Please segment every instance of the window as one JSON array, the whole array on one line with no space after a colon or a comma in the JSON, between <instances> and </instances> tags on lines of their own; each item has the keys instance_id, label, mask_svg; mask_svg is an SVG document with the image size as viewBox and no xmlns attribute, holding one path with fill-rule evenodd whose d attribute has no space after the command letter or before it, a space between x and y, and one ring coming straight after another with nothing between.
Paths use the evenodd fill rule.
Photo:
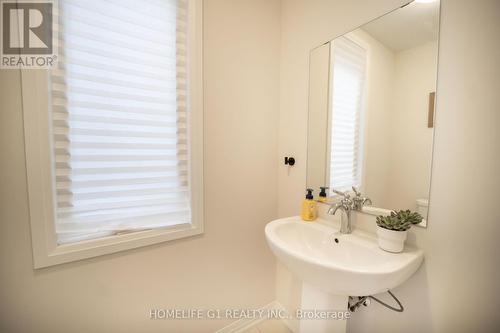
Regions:
<instances>
[{"instance_id":1,"label":"window","mask_svg":"<svg viewBox=\"0 0 500 333\"><path fill-rule=\"evenodd\" d=\"M59 66L50 70L37 72L22 70L28 176L35 266L41 267L202 233L202 161L201 62L201 0L171 0L136 1L128 0L92 1L59 0L59 7L54 18L58 23ZM48 91L47 96L36 91Z\"/></svg>"},{"instance_id":2,"label":"window","mask_svg":"<svg viewBox=\"0 0 500 333\"><path fill-rule=\"evenodd\" d=\"M331 90L330 155L329 176L331 189L344 190L350 190L352 186L360 187L362 175L362 139L363 105L364 86L366 71L366 50L347 37L339 37L333 42L331 52L332 85Z\"/></svg>"}]
</instances>

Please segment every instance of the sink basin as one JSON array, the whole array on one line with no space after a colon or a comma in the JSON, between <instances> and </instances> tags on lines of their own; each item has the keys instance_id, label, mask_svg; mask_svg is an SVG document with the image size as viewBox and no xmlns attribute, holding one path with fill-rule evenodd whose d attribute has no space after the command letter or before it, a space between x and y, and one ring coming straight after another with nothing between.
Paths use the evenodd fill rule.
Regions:
<instances>
[{"instance_id":1,"label":"sink basin","mask_svg":"<svg viewBox=\"0 0 500 333\"><path fill-rule=\"evenodd\" d=\"M319 219L314 222L303 222L299 216L271 221L265 228L265 232L268 243L275 256L290 270L306 282L325 292L337 295L350 296L365 296L384 292L399 285L408 279L418 268L423 260L423 251L406 245L404 252L395 254L387 252L379 248L375 236L359 230L355 230L350 234L340 234L337 229L329 222Z\"/></svg>"}]
</instances>

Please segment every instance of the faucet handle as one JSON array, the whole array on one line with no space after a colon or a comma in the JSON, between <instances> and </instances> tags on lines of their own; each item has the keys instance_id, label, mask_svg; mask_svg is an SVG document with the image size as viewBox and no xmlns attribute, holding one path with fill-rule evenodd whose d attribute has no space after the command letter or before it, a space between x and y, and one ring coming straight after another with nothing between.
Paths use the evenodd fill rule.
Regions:
<instances>
[{"instance_id":1,"label":"faucet handle","mask_svg":"<svg viewBox=\"0 0 500 333\"><path fill-rule=\"evenodd\" d=\"M333 192L345 198L350 198L350 196L347 192L343 192L338 190L336 190L332 188L332 192Z\"/></svg>"},{"instance_id":2,"label":"faucet handle","mask_svg":"<svg viewBox=\"0 0 500 333\"><path fill-rule=\"evenodd\" d=\"M354 190L355 195L356 196L352 199L354 203L354 209L357 210L362 210L363 206L366 205L372 205L372 200L367 197L363 196L361 192L357 190L353 185L352 188L353 192Z\"/></svg>"},{"instance_id":3,"label":"faucet handle","mask_svg":"<svg viewBox=\"0 0 500 333\"><path fill-rule=\"evenodd\" d=\"M357 197L361 197L361 192L357 190L355 186L352 186L352 189L356 196Z\"/></svg>"}]
</instances>

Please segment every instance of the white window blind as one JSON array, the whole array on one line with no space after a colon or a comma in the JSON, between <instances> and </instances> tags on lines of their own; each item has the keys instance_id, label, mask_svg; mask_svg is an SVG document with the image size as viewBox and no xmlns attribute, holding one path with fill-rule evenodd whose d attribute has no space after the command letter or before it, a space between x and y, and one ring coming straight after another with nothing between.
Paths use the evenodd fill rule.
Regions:
<instances>
[{"instance_id":1,"label":"white window blind","mask_svg":"<svg viewBox=\"0 0 500 333\"><path fill-rule=\"evenodd\" d=\"M59 0L58 26L59 34L59 67L51 71L51 96L56 205L56 230L59 243L67 243L130 231L166 227L191 222L189 182L187 79L187 0L150 0L146 1L126 0Z\"/></svg>"},{"instance_id":2,"label":"white window blind","mask_svg":"<svg viewBox=\"0 0 500 333\"><path fill-rule=\"evenodd\" d=\"M329 173L330 181L330 187L340 190L350 190L351 186L361 187L362 147L362 135L361 130L362 126L364 85L366 69L366 50L351 40L345 37L339 37L333 42L332 51L332 71L331 124L330 163Z\"/></svg>"}]
</instances>

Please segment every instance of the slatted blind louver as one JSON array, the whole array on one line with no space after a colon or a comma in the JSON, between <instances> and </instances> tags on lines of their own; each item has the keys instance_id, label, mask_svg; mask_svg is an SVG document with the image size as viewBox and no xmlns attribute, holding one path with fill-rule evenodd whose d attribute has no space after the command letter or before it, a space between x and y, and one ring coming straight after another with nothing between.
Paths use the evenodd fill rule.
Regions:
<instances>
[{"instance_id":1,"label":"slatted blind louver","mask_svg":"<svg viewBox=\"0 0 500 333\"><path fill-rule=\"evenodd\" d=\"M362 157L362 136L361 129L363 110L363 96L366 71L366 50L348 38L340 37L333 42L332 53L333 78L332 91L331 122L330 163L330 187L340 190L350 190L352 186L361 187Z\"/></svg>"},{"instance_id":2,"label":"slatted blind louver","mask_svg":"<svg viewBox=\"0 0 500 333\"><path fill-rule=\"evenodd\" d=\"M117 232L149 229L191 223L189 183L189 162L187 121L187 0L152 0L146 1L124 0L60 0L57 15L59 38L59 67L51 71L52 125L55 169L56 209L56 230L60 244L111 235Z\"/></svg>"}]
</instances>

